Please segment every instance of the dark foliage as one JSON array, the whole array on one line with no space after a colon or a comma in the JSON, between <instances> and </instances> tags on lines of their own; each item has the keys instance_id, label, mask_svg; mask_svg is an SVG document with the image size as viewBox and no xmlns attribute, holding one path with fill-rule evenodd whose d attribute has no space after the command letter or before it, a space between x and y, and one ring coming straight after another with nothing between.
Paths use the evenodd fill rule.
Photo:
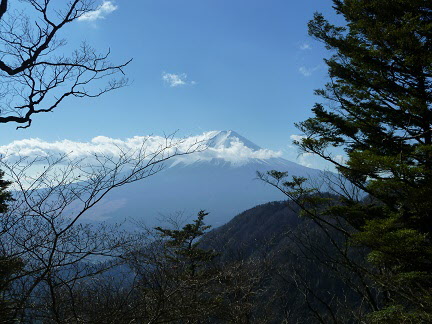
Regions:
<instances>
[{"instance_id":1,"label":"dark foliage","mask_svg":"<svg viewBox=\"0 0 432 324\"><path fill-rule=\"evenodd\" d=\"M18 272L22 268L22 263L20 259L5 254L4 249L0 246L0 323L7 323L13 320L11 307L12 309L12 305L7 298L5 294L10 284L10 279L12 275ZM3 180L4 172L0 171L0 217L2 217L2 214L6 212L8 207L8 202L12 201L12 197L9 191L7 190L11 183L11 182ZM7 229L2 228L1 230L2 232Z\"/></svg>"},{"instance_id":2,"label":"dark foliage","mask_svg":"<svg viewBox=\"0 0 432 324\"><path fill-rule=\"evenodd\" d=\"M314 116L297 125L306 137L297 143L304 152L314 153L334 164L342 175L373 198L367 203L346 196L343 205L328 210L326 214L330 218L336 215L344 218L352 228L345 236L350 237L350 243L370 249L368 260L374 267L375 271L367 274L383 292L384 300L383 305L377 305L369 317L370 321L382 323L432 322L432 202L430 198L432 194L432 2L428 0L334 0L334 10L346 20L345 26L332 25L318 12L309 24L309 33L324 44L334 55L326 61L329 69L330 83L316 93L326 99L326 105L318 102L313 109ZM333 147L342 147L348 156L345 164L332 157ZM287 188L298 190L301 186L287 183ZM273 177L275 182L281 181Z\"/></svg>"}]
</instances>

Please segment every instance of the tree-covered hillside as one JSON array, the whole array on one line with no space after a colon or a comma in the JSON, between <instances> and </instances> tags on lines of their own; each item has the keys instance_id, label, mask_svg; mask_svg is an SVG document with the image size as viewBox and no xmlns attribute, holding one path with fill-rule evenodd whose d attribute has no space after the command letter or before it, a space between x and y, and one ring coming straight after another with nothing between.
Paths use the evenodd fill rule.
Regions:
<instances>
[{"instance_id":1,"label":"tree-covered hillside","mask_svg":"<svg viewBox=\"0 0 432 324\"><path fill-rule=\"evenodd\" d=\"M309 24L309 35L322 42L331 53L331 57L325 60L328 67L329 80L325 87L315 91L323 99L312 108L314 116L298 124L304 137L296 143L303 152L315 154L333 164L341 175L358 189L367 193L370 198L367 202L347 191L340 193L340 203L318 213L303 186L304 179L287 179L285 173L275 172L264 175L263 179L275 186L300 204L306 214L326 231L335 227L334 220L341 219L351 226L347 229L338 226L337 230L346 238L348 246L362 247L371 250L366 259L371 269L347 266L347 271L360 272L382 291L383 301L375 304L372 298L368 298L373 308L367 321L382 323L428 323L432 321L432 199L432 2L427 0L334 0L334 10L345 22L341 25L333 24L318 12ZM345 156L336 155L334 150L343 150Z\"/></svg>"}]
</instances>

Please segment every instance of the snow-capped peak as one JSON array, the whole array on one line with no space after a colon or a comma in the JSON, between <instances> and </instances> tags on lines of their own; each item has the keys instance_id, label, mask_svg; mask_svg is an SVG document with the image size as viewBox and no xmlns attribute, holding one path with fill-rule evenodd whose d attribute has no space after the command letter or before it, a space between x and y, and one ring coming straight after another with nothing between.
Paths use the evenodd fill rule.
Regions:
<instances>
[{"instance_id":1,"label":"snow-capped peak","mask_svg":"<svg viewBox=\"0 0 432 324\"><path fill-rule=\"evenodd\" d=\"M228 163L231 165L236 166L243 165L255 161L256 163L259 159L263 163L267 160L280 157L282 153L260 148L260 147L232 130L227 130L225 131L214 131L206 132L199 136L187 138L190 140L194 139L203 145L205 149L190 155L178 157L172 165L176 165L180 163L187 165L198 162L200 163L209 162L221 164ZM184 142L189 144L189 141Z\"/></svg>"},{"instance_id":2,"label":"snow-capped peak","mask_svg":"<svg viewBox=\"0 0 432 324\"><path fill-rule=\"evenodd\" d=\"M208 139L206 143L208 147L215 148L227 148L231 147L233 142L240 142L246 147L253 151L257 151L262 149L257 145L240 135L234 131L230 130L225 131L215 131L206 133Z\"/></svg>"},{"instance_id":3,"label":"snow-capped peak","mask_svg":"<svg viewBox=\"0 0 432 324\"><path fill-rule=\"evenodd\" d=\"M120 155L124 152L141 152L144 146L146 152L156 152L167 144L167 138L159 136L136 136L125 139L119 139L102 136L98 136L87 142L79 142L68 140L49 142L38 139L28 139L16 141L4 146L0 146L0 155L3 154L8 159L13 159L17 156L38 157L56 156L65 154L72 158L84 158L91 159L96 155L100 154L108 156L113 156ZM266 160L277 157L280 157L282 153L260 148L260 147L232 130L225 131L214 131L206 132L200 135L183 138L169 138L168 140L172 146L170 149L172 153L190 152L196 149L195 153L178 156L178 158L171 160L175 163L182 162L188 164L198 162L211 161L215 159L238 165L247 163L253 159Z\"/></svg>"}]
</instances>

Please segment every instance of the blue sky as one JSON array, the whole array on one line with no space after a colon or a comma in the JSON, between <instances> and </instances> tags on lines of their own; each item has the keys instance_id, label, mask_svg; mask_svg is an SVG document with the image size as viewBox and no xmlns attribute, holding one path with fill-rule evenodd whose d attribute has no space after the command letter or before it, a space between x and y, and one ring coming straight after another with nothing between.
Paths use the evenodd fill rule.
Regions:
<instances>
[{"instance_id":1,"label":"blue sky","mask_svg":"<svg viewBox=\"0 0 432 324\"><path fill-rule=\"evenodd\" d=\"M291 147L290 135L299 134L293 124L308 118L313 103L320 99L313 95L313 90L323 86L327 79L323 57L328 56L322 45L307 35L307 23L316 11L323 12L330 20L334 18L330 0L289 1L285 0L127 0L102 1L97 2L106 9L97 20L82 20L69 25L63 36L68 38L72 46L84 40L100 51L110 48L113 62L124 62L132 57L133 61L125 70L132 85L95 99L89 100L76 99L67 102L53 113L36 116L30 129L15 131L16 125L8 124L0 128L0 145L27 138L39 138L46 141L69 140L86 142L99 135L122 139L140 135L170 133L178 129L180 135L189 136L212 130L234 130L262 147L283 152L285 158L295 159L297 151Z\"/></svg>"}]
</instances>

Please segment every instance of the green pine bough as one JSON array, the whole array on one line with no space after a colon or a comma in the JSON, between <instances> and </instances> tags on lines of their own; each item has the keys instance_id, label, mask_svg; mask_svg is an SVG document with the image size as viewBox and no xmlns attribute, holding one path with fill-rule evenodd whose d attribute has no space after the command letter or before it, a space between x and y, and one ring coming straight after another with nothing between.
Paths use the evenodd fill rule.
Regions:
<instances>
[{"instance_id":1,"label":"green pine bough","mask_svg":"<svg viewBox=\"0 0 432 324\"><path fill-rule=\"evenodd\" d=\"M315 93L325 99L312 108L314 116L296 125L304 133L304 138L296 143L303 152L313 153L334 164L339 172L353 184L367 194L365 199L341 198L337 206L331 207L320 215L337 215L346 220L350 244L367 248L370 252L366 260L373 270L366 274L381 295L367 317L368 321L379 323L432 323L432 247L431 243L432 225L432 2L428 0L334 0L334 10L346 20L345 26L337 26L326 20L322 14L316 13L313 20L308 25L310 35L323 43L333 56L325 60L328 67L329 83ZM296 200L304 194L302 183L286 182L273 174L267 174L272 183ZM342 163L331 154L334 148L343 148L347 160Z\"/></svg>"}]
</instances>

